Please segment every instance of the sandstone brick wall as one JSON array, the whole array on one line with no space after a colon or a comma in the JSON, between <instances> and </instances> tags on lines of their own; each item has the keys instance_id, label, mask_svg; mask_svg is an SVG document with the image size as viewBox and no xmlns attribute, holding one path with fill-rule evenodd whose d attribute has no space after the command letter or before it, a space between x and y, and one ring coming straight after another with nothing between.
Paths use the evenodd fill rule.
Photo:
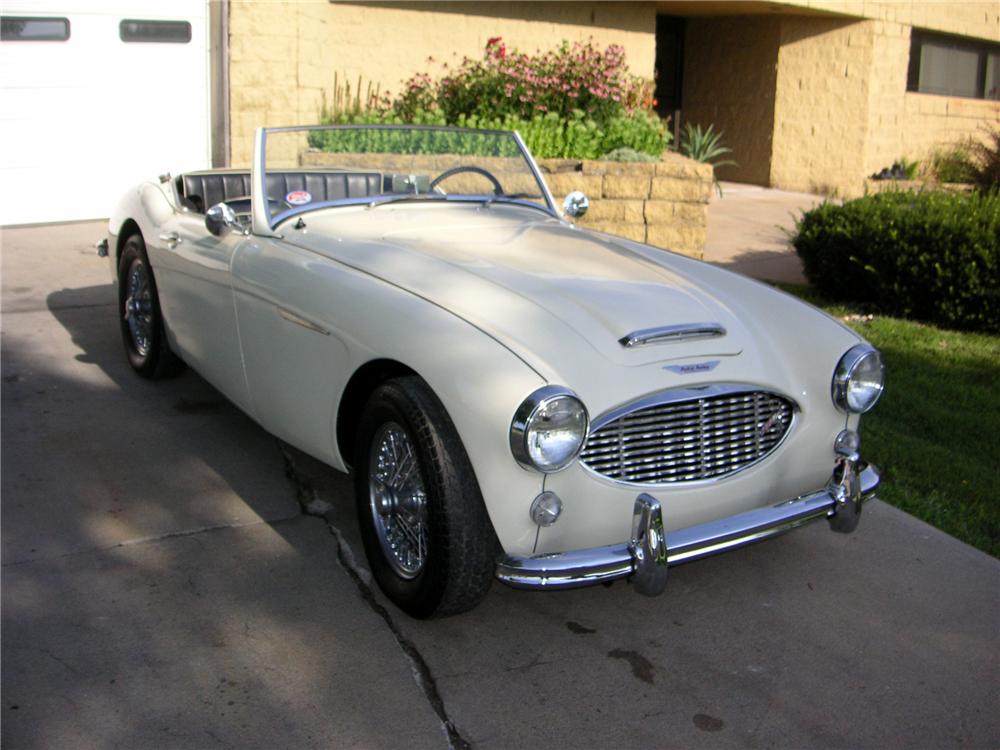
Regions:
<instances>
[{"instance_id":1,"label":"sandstone brick wall","mask_svg":"<svg viewBox=\"0 0 1000 750\"><path fill-rule=\"evenodd\" d=\"M233 0L230 4L230 82L231 164L245 167L250 160L255 127L317 123L323 93L331 95L334 73L355 83L359 75L394 92L415 72L440 70L428 57L455 64L465 56L479 58L489 37L502 36L508 46L532 52L553 47L565 39L571 41L591 39L598 45L620 44L625 48L629 67L637 74L652 79L655 55L655 2L571 2L489 2L364 3L281 0Z\"/></svg>"},{"instance_id":2,"label":"sandstone brick wall","mask_svg":"<svg viewBox=\"0 0 1000 750\"><path fill-rule=\"evenodd\" d=\"M587 214L576 221L582 226L700 258L703 254L707 228L707 211L713 183L712 167L673 154L665 154L662 161L654 163L634 163L564 159L540 160L538 164L558 205L569 192L580 190L587 194L591 204ZM329 153L303 150L299 161L304 166L345 166L391 172L435 175L455 162L452 156ZM523 162L499 157L470 157L462 161L486 168L498 178L507 192L534 190L533 178L523 174ZM447 187L451 192L479 192L484 185L479 175L458 175L449 179Z\"/></svg>"},{"instance_id":3,"label":"sandstone brick wall","mask_svg":"<svg viewBox=\"0 0 1000 750\"><path fill-rule=\"evenodd\" d=\"M779 19L765 16L718 18L693 18L688 20L685 33L683 120L724 132L724 143L733 150L736 166L719 167L719 178L767 185L770 177L772 138L774 123L776 68L780 31Z\"/></svg>"},{"instance_id":4,"label":"sandstone brick wall","mask_svg":"<svg viewBox=\"0 0 1000 750\"><path fill-rule=\"evenodd\" d=\"M869 104L870 71L872 64L872 23L838 19L801 16L782 18L778 59L774 118L775 124L770 182L776 187L811 192L845 192L849 182L863 180ZM897 62L905 68L905 60Z\"/></svg>"}]
</instances>

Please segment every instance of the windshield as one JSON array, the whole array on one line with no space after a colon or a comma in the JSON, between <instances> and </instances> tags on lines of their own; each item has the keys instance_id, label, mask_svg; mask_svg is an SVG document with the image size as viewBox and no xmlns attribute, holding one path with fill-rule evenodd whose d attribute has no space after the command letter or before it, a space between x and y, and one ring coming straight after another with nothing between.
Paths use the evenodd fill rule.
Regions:
<instances>
[{"instance_id":1,"label":"windshield","mask_svg":"<svg viewBox=\"0 0 1000 750\"><path fill-rule=\"evenodd\" d=\"M267 186L267 222L271 227L295 215L330 206L366 204L374 207L402 201L437 201L518 202L541 207L555 214L552 199L534 163L519 137L510 132L423 126L325 126L266 129L258 135L259 178L254 185Z\"/></svg>"}]
</instances>

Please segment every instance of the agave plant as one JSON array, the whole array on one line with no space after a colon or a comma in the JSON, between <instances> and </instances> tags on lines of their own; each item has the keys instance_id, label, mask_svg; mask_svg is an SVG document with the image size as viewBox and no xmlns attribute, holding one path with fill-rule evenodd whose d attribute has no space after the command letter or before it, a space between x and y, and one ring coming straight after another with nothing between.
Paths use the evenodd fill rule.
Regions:
<instances>
[{"instance_id":1,"label":"agave plant","mask_svg":"<svg viewBox=\"0 0 1000 750\"><path fill-rule=\"evenodd\" d=\"M680 144L680 152L687 157L699 162L711 164L713 168L713 183L719 196L722 197L722 190L718 180L714 175L715 168L727 165L738 165L735 161L727 159L720 160L719 157L731 153L731 149L721 144L723 132L714 132L711 124L704 131L699 124L693 126L686 122L685 131Z\"/></svg>"},{"instance_id":2,"label":"agave plant","mask_svg":"<svg viewBox=\"0 0 1000 750\"><path fill-rule=\"evenodd\" d=\"M714 167L737 164L734 160L718 160L718 157L731 153L731 149L722 145L723 132L714 132L712 124L703 130L701 126L686 123L684 136L681 141L680 150L682 154L696 161L710 164Z\"/></svg>"}]
</instances>

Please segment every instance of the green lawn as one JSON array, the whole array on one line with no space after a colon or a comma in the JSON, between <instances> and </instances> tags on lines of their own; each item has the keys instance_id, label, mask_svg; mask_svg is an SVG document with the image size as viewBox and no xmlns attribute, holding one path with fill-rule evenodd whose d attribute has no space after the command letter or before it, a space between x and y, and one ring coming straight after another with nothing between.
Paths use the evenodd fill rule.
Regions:
<instances>
[{"instance_id":1,"label":"green lawn","mask_svg":"<svg viewBox=\"0 0 1000 750\"><path fill-rule=\"evenodd\" d=\"M888 372L885 393L872 412L862 417L862 454L883 471L883 486L879 498L994 556L1000 558L1000 336L954 332L911 321L874 315L870 320L845 307L823 303L808 287L780 285L784 289L813 303L839 318L847 317L847 322L882 352Z\"/></svg>"}]
</instances>

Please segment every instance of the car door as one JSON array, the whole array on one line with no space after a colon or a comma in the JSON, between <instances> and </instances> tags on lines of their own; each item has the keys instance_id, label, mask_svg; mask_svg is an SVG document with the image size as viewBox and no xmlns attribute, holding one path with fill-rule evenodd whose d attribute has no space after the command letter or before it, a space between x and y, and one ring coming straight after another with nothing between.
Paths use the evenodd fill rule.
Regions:
<instances>
[{"instance_id":1,"label":"car door","mask_svg":"<svg viewBox=\"0 0 1000 750\"><path fill-rule=\"evenodd\" d=\"M246 371L255 417L268 431L316 457L336 465L337 460L333 442L335 409L350 372L350 349L337 330L338 306L357 291L351 287L358 282L340 265L280 240L253 236L240 246L233 263L234 290Z\"/></svg>"},{"instance_id":2,"label":"car door","mask_svg":"<svg viewBox=\"0 0 1000 750\"><path fill-rule=\"evenodd\" d=\"M202 214L180 212L159 226L156 236L147 239L147 246L154 248L151 260L156 278L161 307L177 352L201 375L243 410L253 415L242 359L232 286L231 262L238 247L246 238L234 231L221 238L207 232Z\"/></svg>"}]
</instances>

